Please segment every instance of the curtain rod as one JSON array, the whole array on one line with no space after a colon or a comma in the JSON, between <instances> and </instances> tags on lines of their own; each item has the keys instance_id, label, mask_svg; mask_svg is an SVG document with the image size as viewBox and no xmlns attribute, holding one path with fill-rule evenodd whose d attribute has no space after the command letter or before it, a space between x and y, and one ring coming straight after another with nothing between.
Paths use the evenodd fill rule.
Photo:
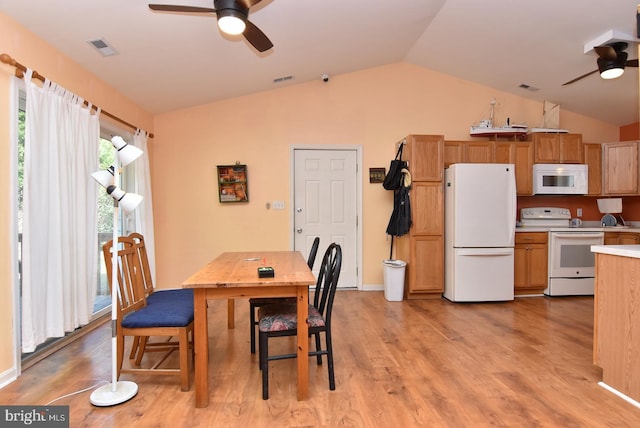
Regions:
<instances>
[{"instance_id":1,"label":"curtain rod","mask_svg":"<svg viewBox=\"0 0 640 428\"><path fill-rule=\"evenodd\" d=\"M25 66L13 59L10 55L4 53L0 55L0 62L7 64L16 68L15 73L16 77L20 78L24 78L24 73L28 70ZM108 117L126 126L135 130L139 129L138 127L110 113L105 110L101 110L101 114L103 114ZM44 83L46 79L43 75L39 74L37 71L33 71L32 76L37 79ZM155 134L149 133L148 136L149 138L153 138ZM85 100L83 105L87 106L90 104Z\"/></svg>"}]
</instances>

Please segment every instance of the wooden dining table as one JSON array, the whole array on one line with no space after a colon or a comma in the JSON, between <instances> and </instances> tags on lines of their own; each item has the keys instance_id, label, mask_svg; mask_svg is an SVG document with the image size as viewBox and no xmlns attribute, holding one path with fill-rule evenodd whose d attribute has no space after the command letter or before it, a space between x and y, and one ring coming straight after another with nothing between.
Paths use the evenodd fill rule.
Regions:
<instances>
[{"instance_id":1,"label":"wooden dining table","mask_svg":"<svg viewBox=\"0 0 640 428\"><path fill-rule=\"evenodd\" d=\"M250 252L224 252L183 282L182 287L194 289L194 341L195 363L195 404L198 408L207 407L209 398L208 389L208 373L209 369L207 299L229 299L229 323L231 327L233 312L233 299L260 297L296 297L297 307L297 400L307 400L309 373L308 364L308 286L315 284L316 280L301 253L297 251L254 251ZM261 278L258 274L258 267L271 266L274 270L274 276L270 278ZM260 387L255 389L259 393Z\"/></svg>"}]
</instances>

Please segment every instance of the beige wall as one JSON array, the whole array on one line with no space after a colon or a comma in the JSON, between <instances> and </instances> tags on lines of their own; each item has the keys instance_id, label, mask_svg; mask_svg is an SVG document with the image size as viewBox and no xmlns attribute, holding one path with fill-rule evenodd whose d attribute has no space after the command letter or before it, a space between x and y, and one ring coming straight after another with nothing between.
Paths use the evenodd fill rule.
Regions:
<instances>
[{"instance_id":1,"label":"beige wall","mask_svg":"<svg viewBox=\"0 0 640 428\"><path fill-rule=\"evenodd\" d=\"M289 249L290 232L288 211L265 210L266 201L285 200L289 209L290 145L360 145L363 149L363 207L364 251L363 284L382 284L381 260L388 256L388 242L384 233L391 209L391 193L368 183L368 168L387 167L394 153L394 143L409 133L444 134L447 139L468 139L468 126L487 116L491 98L498 98L497 119L539 125L542 108L541 104L407 64L399 63L334 77L326 84L320 80L152 117L133 103L16 23L0 13L0 50L119 117L155 133L156 138L150 141L157 243L158 287L177 287L191 273L221 251L239 249ZM14 356L11 296L13 268L9 263L11 244L9 203L0 207L0 375L11 369ZM246 204L218 204L214 166L237 161L248 164L250 202ZM614 126L562 111L561 126L583 134L586 142L616 141L619 130ZM8 130L10 107L7 100L13 68L0 63L0 155L2 171L9 171L10 140ZM10 195L9 178L5 172L0 178L0 194Z\"/></svg>"},{"instance_id":2,"label":"beige wall","mask_svg":"<svg viewBox=\"0 0 640 428\"><path fill-rule=\"evenodd\" d=\"M222 251L242 249L289 249L292 228L289 224L290 194L290 146L295 145L362 145L363 163L360 170L363 177L363 261L362 281L365 286L383 284L381 261L388 257L389 245L384 232L392 209L392 193L384 190L381 185L368 184L369 167L387 167L394 154L394 143L409 133L444 134L447 139L469 139L469 126L488 116L490 99L498 99L497 120L505 121L507 113L512 121L539 127L542 109L541 103L514 96L405 63L398 63L333 77L327 84L319 80L156 116L153 165L154 203L157 238L157 283L159 287L176 287L194 271ZM233 163L237 161L248 165L250 202L246 204L220 204L216 197L215 165ZM584 133L584 141L615 141L619 135L617 127L561 111L561 127ZM285 200L287 209L283 211L266 210L265 203L274 200Z\"/></svg>"}]
</instances>

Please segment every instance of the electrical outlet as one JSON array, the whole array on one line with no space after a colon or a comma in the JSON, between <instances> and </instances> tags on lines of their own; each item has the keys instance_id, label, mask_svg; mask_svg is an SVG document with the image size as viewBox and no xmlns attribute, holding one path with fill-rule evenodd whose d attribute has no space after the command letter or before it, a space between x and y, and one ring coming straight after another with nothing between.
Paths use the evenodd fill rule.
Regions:
<instances>
[{"instance_id":1,"label":"electrical outlet","mask_svg":"<svg viewBox=\"0 0 640 428\"><path fill-rule=\"evenodd\" d=\"M577 208L577 217L582 217L583 211L582 213L582 208Z\"/></svg>"}]
</instances>

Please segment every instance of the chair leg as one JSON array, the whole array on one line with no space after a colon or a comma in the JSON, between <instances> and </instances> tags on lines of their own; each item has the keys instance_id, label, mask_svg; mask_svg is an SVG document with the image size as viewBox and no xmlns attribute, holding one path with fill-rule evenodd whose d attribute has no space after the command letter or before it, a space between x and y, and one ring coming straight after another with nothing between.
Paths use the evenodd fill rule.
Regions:
<instances>
[{"instance_id":1,"label":"chair leg","mask_svg":"<svg viewBox=\"0 0 640 428\"><path fill-rule=\"evenodd\" d=\"M269 397L268 372L268 337L266 333L259 332L259 354L260 366L262 373L262 396L263 400L267 400Z\"/></svg>"},{"instance_id":2,"label":"chair leg","mask_svg":"<svg viewBox=\"0 0 640 428\"><path fill-rule=\"evenodd\" d=\"M141 337L136 337L140 340L137 346L137 355L135 361L135 366L139 367L145 351L146 351L146 346L149 338L148 336L145 336Z\"/></svg>"},{"instance_id":3,"label":"chair leg","mask_svg":"<svg viewBox=\"0 0 640 428\"><path fill-rule=\"evenodd\" d=\"M328 329L325 333L325 338L327 349L327 364L328 368L329 384L330 390L335 390L335 384L334 365L332 347L331 334Z\"/></svg>"},{"instance_id":4,"label":"chair leg","mask_svg":"<svg viewBox=\"0 0 640 428\"><path fill-rule=\"evenodd\" d=\"M130 354L129 359L134 359L136 356L138 350L140 339L140 337L138 336L134 336L132 342L131 350Z\"/></svg>"},{"instance_id":5,"label":"chair leg","mask_svg":"<svg viewBox=\"0 0 640 428\"><path fill-rule=\"evenodd\" d=\"M189 367L188 348L189 350L188 332L186 328L184 328L179 331L179 351L181 387L181 391L187 391L190 389L189 380Z\"/></svg>"},{"instance_id":6,"label":"chair leg","mask_svg":"<svg viewBox=\"0 0 640 428\"><path fill-rule=\"evenodd\" d=\"M320 332L316 332L314 335L315 337L316 351L320 351L321 349L321 343L320 336ZM317 355L317 363L318 365L322 365L322 355Z\"/></svg>"},{"instance_id":7,"label":"chair leg","mask_svg":"<svg viewBox=\"0 0 640 428\"><path fill-rule=\"evenodd\" d=\"M250 303L250 329L251 353L255 355L256 345L256 339L255 335L256 335L255 331L256 327L255 306L253 303Z\"/></svg>"}]
</instances>

